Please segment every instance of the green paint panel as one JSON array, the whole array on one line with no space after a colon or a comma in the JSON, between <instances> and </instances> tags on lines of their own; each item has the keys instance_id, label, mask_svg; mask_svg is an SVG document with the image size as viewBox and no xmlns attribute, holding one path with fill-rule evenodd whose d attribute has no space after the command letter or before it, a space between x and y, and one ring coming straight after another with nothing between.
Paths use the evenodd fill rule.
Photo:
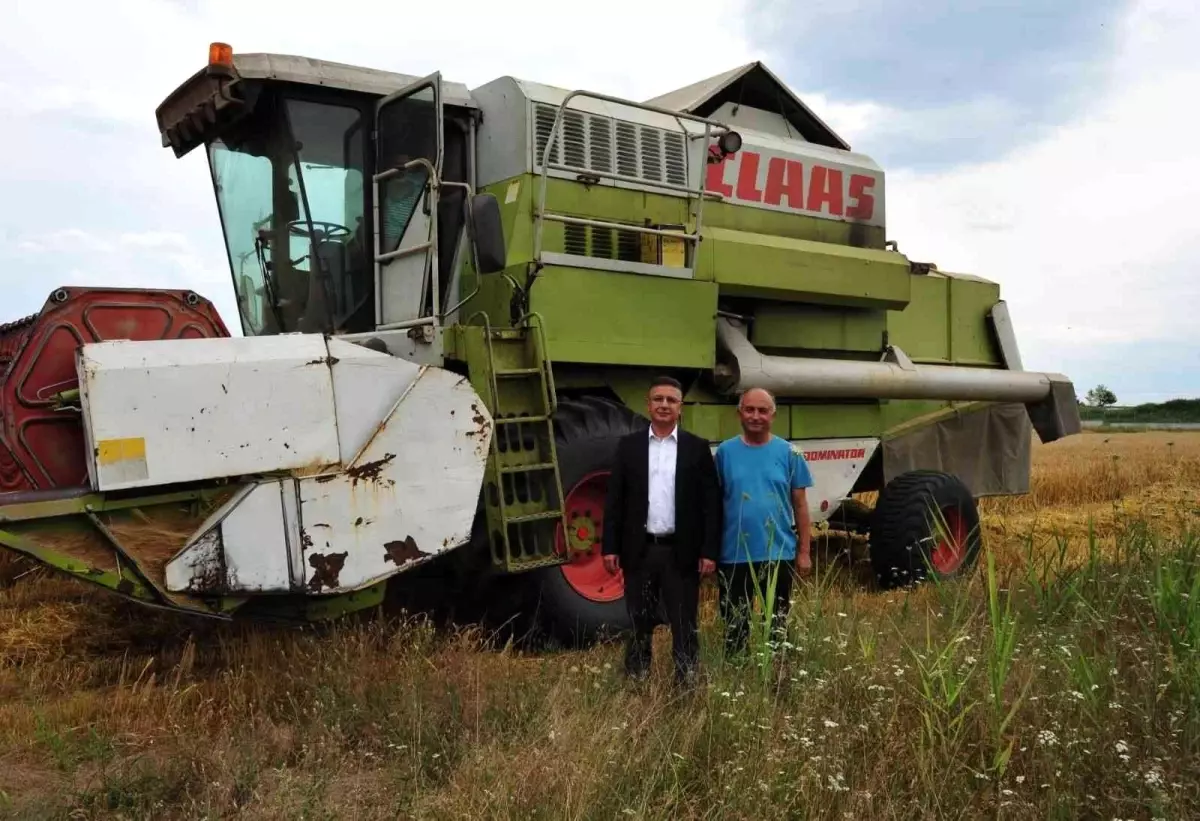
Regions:
<instances>
[{"instance_id":1,"label":"green paint panel","mask_svg":"<svg viewBox=\"0 0 1200 821\"><path fill-rule=\"evenodd\" d=\"M905 351L915 362L1000 365L999 353L991 339L987 316L989 311L999 299L999 287L995 283L969 278L929 275L912 277L912 301L905 310L889 312L887 323L891 342Z\"/></svg>"},{"instance_id":2,"label":"green paint panel","mask_svg":"<svg viewBox=\"0 0 1200 821\"><path fill-rule=\"evenodd\" d=\"M883 428L883 415L879 404L855 404L851 405L800 405L790 406L791 424L791 435L794 439L880 436Z\"/></svg>"},{"instance_id":3,"label":"green paint panel","mask_svg":"<svg viewBox=\"0 0 1200 821\"><path fill-rule=\"evenodd\" d=\"M889 311L887 322L890 343L899 347L912 359L923 361L946 361L949 353L948 296L947 280L941 277L913 276L911 285L912 301L903 311Z\"/></svg>"},{"instance_id":4,"label":"green paint panel","mask_svg":"<svg viewBox=\"0 0 1200 821\"><path fill-rule=\"evenodd\" d=\"M948 320L950 324L950 354L953 361L971 364L978 363L1001 364L998 347L992 341L988 316L989 311L999 300L999 286L994 283L958 278L950 280L950 302Z\"/></svg>"},{"instance_id":5,"label":"green paint panel","mask_svg":"<svg viewBox=\"0 0 1200 821\"><path fill-rule=\"evenodd\" d=\"M386 589L386 582L381 582L353 592L315 599L306 600L304 604L304 615L306 620L315 622L336 619L354 612L378 606L383 602Z\"/></svg>"},{"instance_id":6,"label":"green paint panel","mask_svg":"<svg viewBox=\"0 0 1200 821\"><path fill-rule=\"evenodd\" d=\"M95 512L106 512L138 507L144 507L190 501L205 501L220 496L223 491L219 487L202 490L141 496L109 498L98 492L73 498L41 500L0 506L0 523L54 518L79 514L89 509Z\"/></svg>"},{"instance_id":7,"label":"green paint panel","mask_svg":"<svg viewBox=\"0 0 1200 821\"><path fill-rule=\"evenodd\" d=\"M819 218L797 213L788 213L736 205L731 203L705 201L701 223L704 227L723 228L741 232L751 232L838 245L883 250L885 246L886 234L885 228Z\"/></svg>"},{"instance_id":8,"label":"green paint panel","mask_svg":"<svg viewBox=\"0 0 1200 821\"><path fill-rule=\"evenodd\" d=\"M723 294L868 308L900 309L910 301L910 277L907 260L899 254L716 228L705 228L699 269L710 273L720 285Z\"/></svg>"},{"instance_id":9,"label":"green paint panel","mask_svg":"<svg viewBox=\"0 0 1200 821\"><path fill-rule=\"evenodd\" d=\"M546 211L554 213L641 225L646 222L679 225L689 223L689 213L686 200L682 198L627 190L604 186L589 187L565 180L549 179L547 186ZM541 181L533 176L531 185L534 204Z\"/></svg>"},{"instance_id":10,"label":"green paint panel","mask_svg":"<svg viewBox=\"0 0 1200 821\"><path fill-rule=\"evenodd\" d=\"M552 361L669 367L710 368L714 363L716 343L716 313L717 287L711 283L550 266L545 268L531 287L530 308L545 319L549 355Z\"/></svg>"},{"instance_id":11,"label":"green paint panel","mask_svg":"<svg viewBox=\"0 0 1200 821\"><path fill-rule=\"evenodd\" d=\"M891 433L897 428L915 419L940 413L951 407L953 403L934 400L890 400L882 403L883 429L885 433Z\"/></svg>"},{"instance_id":12,"label":"green paint panel","mask_svg":"<svg viewBox=\"0 0 1200 821\"><path fill-rule=\"evenodd\" d=\"M886 312L880 310L846 309L800 304L767 304L756 310L751 336L752 343L762 349L794 348L818 351L882 351L883 334L887 326Z\"/></svg>"}]
</instances>

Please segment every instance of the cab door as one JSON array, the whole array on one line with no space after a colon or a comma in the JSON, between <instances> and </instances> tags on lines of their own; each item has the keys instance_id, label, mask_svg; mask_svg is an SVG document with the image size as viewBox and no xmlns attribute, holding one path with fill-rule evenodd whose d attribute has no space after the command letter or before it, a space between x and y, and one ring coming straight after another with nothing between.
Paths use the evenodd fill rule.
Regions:
<instances>
[{"instance_id":1,"label":"cab door","mask_svg":"<svg viewBox=\"0 0 1200 821\"><path fill-rule=\"evenodd\" d=\"M378 101L375 114L374 241L376 291L376 325L379 330L436 324L440 312L437 252L437 219L444 146L441 75L438 71Z\"/></svg>"}]
</instances>

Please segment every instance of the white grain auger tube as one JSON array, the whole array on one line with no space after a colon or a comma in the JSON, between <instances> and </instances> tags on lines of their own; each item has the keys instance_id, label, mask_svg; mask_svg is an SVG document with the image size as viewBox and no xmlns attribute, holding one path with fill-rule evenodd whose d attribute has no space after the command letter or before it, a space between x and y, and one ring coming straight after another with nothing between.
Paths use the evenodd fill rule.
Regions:
<instances>
[{"instance_id":1,"label":"white grain auger tube","mask_svg":"<svg viewBox=\"0 0 1200 821\"><path fill-rule=\"evenodd\" d=\"M726 357L716 370L717 387L728 393L738 393L753 388L765 388L778 397L813 398L978 401L1024 404L1043 443L1079 432L1078 416L1063 412L1064 407L1075 402L1074 387L1066 375L1006 369L914 364L899 348L891 348L880 362L763 355L749 340L740 321L718 317L718 342Z\"/></svg>"},{"instance_id":2,"label":"white grain auger tube","mask_svg":"<svg viewBox=\"0 0 1200 821\"><path fill-rule=\"evenodd\" d=\"M196 594L289 593L330 594L360 589L468 541L491 442L493 420L466 378L437 367L425 367L335 338L294 334L278 336L83 345L78 354L82 407L92 486L99 492L225 480L241 485L229 500L211 515L166 565L166 586L171 592Z\"/></svg>"},{"instance_id":3,"label":"white grain auger tube","mask_svg":"<svg viewBox=\"0 0 1200 821\"><path fill-rule=\"evenodd\" d=\"M966 401L1038 402L1050 394L1053 381L1067 381L1064 375L969 367L913 364L899 349L891 349L892 361L864 361L770 356L760 353L749 340L742 329L726 318L719 318L719 340L733 356L733 373L723 381L722 388L737 393L752 388L764 388L779 396L824 398L916 399Z\"/></svg>"}]
</instances>

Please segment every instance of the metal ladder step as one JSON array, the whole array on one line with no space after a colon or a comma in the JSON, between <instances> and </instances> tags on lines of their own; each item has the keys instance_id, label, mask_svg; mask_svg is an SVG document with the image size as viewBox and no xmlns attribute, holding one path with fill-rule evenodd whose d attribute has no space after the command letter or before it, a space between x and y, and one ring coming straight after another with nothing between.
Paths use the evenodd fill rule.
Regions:
<instances>
[{"instance_id":1,"label":"metal ladder step","mask_svg":"<svg viewBox=\"0 0 1200 821\"><path fill-rule=\"evenodd\" d=\"M497 563L512 572L558 562L555 552L556 533L565 515L565 509L547 510L550 505L562 506L561 480L555 454L554 401L553 373L547 356L543 328L530 322L532 316L521 318L511 331L492 331L485 318L484 338L489 362L492 419L496 435L492 439L488 471L500 492L486 503L489 525L499 536ZM521 390L502 400L498 383L504 381ZM503 363L496 359L500 342L506 346ZM525 437L514 443L518 431L534 435L532 441ZM524 499L523 484L530 484L529 499ZM506 405L517 416L504 417Z\"/></svg>"},{"instance_id":2,"label":"metal ladder step","mask_svg":"<svg viewBox=\"0 0 1200 821\"><path fill-rule=\"evenodd\" d=\"M501 466L499 471L503 474L511 474L549 470L553 470L555 466L554 463L535 463L532 464Z\"/></svg>"},{"instance_id":3,"label":"metal ladder step","mask_svg":"<svg viewBox=\"0 0 1200 821\"><path fill-rule=\"evenodd\" d=\"M547 511L514 517L507 517L507 524L519 524L536 521L541 521L555 519L561 519L563 515L563 511L558 510L554 511Z\"/></svg>"},{"instance_id":4,"label":"metal ladder step","mask_svg":"<svg viewBox=\"0 0 1200 821\"><path fill-rule=\"evenodd\" d=\"M549 421L549 417L545 415L540 415L536 416L529 416L505 418L494 418L495 425L508 424L535 423L544 423Z\"/></svg>"}]
</instances>

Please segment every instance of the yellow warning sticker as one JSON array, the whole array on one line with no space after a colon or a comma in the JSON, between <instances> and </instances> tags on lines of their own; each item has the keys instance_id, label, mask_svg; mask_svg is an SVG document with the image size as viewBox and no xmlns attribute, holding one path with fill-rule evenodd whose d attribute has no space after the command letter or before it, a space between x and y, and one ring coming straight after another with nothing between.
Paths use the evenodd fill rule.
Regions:
<instances>
[{"instance_id":1,"label":"yellow warning sticker","mask_svg":"<svg viewBox=\"0 0 1200 821\"><path fill-rule=\"evenodd\" d=\"M125 461L144 460L146 455L145 439L141 437L133 438L112 439L99 441L97 445L97 462L102 465L107 465Z\"/></svg>"}]
</instances>

